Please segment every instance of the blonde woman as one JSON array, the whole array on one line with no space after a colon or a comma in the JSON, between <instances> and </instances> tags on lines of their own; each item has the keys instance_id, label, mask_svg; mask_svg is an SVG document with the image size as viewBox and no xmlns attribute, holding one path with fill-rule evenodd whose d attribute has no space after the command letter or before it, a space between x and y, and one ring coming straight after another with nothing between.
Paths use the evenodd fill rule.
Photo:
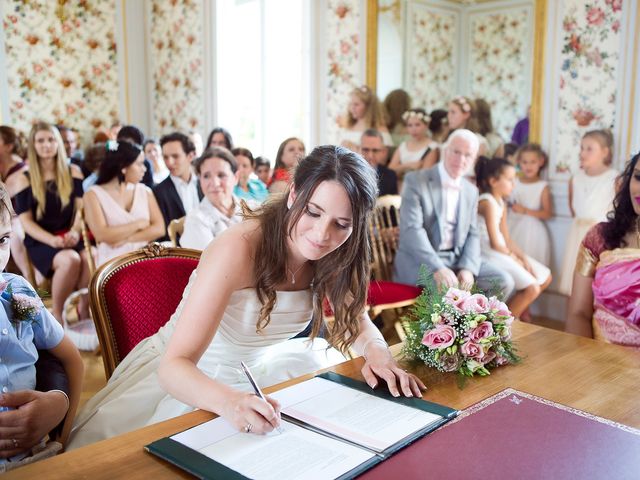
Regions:
<instances>
[{"instance_id":1,"label":"blonde woman","mask_svg":"<svg viewBox=\"0 0 640 480\"><path fill-rule=\"evenodd\" d=\"M61 322L64 301L73 290L88 286L88 269L82 243L80 239L80 226L77 214L82 205L82 173L77 165L69 165L60 134L55 126L43 122L39 122L34 125L29 134L27 156L29 168L16 182L15 208L26 234L24 242L34 267L45 277L51 278L51 290L54 316Z\"/></svg>"},{"instance_id":2,"label":"blonde woman","mask_svg":"<svg viewBox=\"0 0 640 480\"><path fill-rule=\"evenodd\" d=\"M364 131L372 128L378 130L383 136L385 145L392 146L393 142L388 130L386 123L386 115L383 107L376 95L368 86L362 86L353 90L350 95L350 100L346 114L342 122L342 128L340 134L340 139L341 145L355 151L359 151L360 139Z\"/></svg>"}]
</instances>

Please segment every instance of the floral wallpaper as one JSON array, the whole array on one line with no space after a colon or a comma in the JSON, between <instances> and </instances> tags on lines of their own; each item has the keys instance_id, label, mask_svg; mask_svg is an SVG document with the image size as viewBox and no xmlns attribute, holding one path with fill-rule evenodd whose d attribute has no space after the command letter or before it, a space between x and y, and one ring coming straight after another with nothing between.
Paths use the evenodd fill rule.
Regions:
<instances>
[{"instance_id":1,"label":"floral wallpaper","mask_svg":"<svg viewBox=\"0 0 640 480\"><path fill-rule=\"evenodd\" d=\"M326 101L327 126L326 137L327 142L336 142L340 141L339 128L341 118L345 115L349 100L349 92L362 84L361 71L361 62L365 61L360 51L361 29L361 15L360 2L352 0L327 0L327 7L326 27L324 41L326 45L327 58L328 62Z\"/></svg>"},{"instance_id":2,"label":"floral wallpaper","mask_svg":"<svg viewBox=\"0 0 640 480\"><path fill-rule=\"evenodd\" d=\"M118 98L119 92L114 34L115 16L115 0L101 0L72 2L48 1L31 2L14 0L8 0L2 5L6 72L9 87L8 96L11 124L27 133L34 121L41 120L64 124L78 130L83 140L91 139L95 130L111 125L118 117Z\"/></svg>"},{"instance_id":3,"label":"floral wallpaper","mask_svg":"<svg viewBox=\"0 0 640 480\"><path fill-rule=\"evenodd\" d=\"M446 102L456 94L456 58L457 50L456 45L458 18L458 13L438 10L432 10L423 5L410 3L407 14L407 37L406 42L409 68L406 79L406 87L412 96L412 105L422 107L429 111L436 108L446 108Z\"/></svg>"},{"instance_id":4,"label":"floral wallpaper","mask_svg":"<svg viewBox=\"0 0 640 480\"><path fill-rule=\"evenodd\" d=\"M151 0L150 31L150 75L152 79L152 111L151 134L160 135L173 130L195 130L202 131L204 127L204 87L203 8L202 0Z\"/></svg>"},{"instance_id":5,"label":"floral wallpaper","mask_svg":"<svg viewBox=\"0 0 640 480\"><path fill-rule=\"evenodd\" d=\"M578 160L580 140L585 131L600 128L608 128L613 126L616 110L616 97L619 57L623 50L621 30L622 4L623 0L565 0L562 16L562 24L560 61L559 86L557 102L558 114L550 173L555 177L566 178L578 168Z\"/></svg>"},{"instance_id":6,"label":"floral wallpaper","mask_svg":"<svg viewBox=\"0 0 640 480\"><path fill-rule=\"evenodd\" d=\"M472 98L483 98L491 105L494 130L505 140L509 140L516 122L525 115L530 96L529 74L531 70L532 52L528 49L532 41L531 29L532 25L532 8L523 7L498 13L478 13L470 15L469 82L469 90Z\"/></svg>"}]
</instances>

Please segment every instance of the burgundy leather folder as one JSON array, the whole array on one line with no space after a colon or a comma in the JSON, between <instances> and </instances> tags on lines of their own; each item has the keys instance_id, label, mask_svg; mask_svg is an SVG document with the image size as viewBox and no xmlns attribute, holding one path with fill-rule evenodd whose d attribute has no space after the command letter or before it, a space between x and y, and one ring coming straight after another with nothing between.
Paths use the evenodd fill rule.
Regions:
<instances>
[{"instance_id":1,"label":"burgundy leather folder","mask_svg":"<svg viewBox=\"0 0 640 480\"><path fill-rule=\"evenodd\" d=\"M640 430L636 429L525 393L512 389L507 389L461 412L456 419L417 441L358 478L365 479L498 479L640 479Z\"/></svg>"}]
</instances>

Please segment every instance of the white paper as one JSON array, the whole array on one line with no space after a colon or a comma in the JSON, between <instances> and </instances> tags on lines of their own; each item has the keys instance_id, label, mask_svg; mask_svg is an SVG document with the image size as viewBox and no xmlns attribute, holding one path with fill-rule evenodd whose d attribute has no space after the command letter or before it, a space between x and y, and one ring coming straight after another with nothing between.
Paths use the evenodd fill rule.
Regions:
<instances>
[{"instance_id":1,"label":"white paper","mask_svg":"<svg viewBox=\"0 0 640 480\"><path fill-rule=\"evenodd\" d=\"M260 435L241 433L229 428L229 424L221 418L218 418L171 437L173 439L234 470L247 477L260 480L315 479L332 479L352 470L373 457L373 454L364 450L312 432L282 420L283 433L273 435Z\"/></svg>"},{"instance_id":2,"label":"white paper","mask_svg":"<svg viewBox=\"0 0 640 480\"><path fill-rule=\"evenodd\" d=\"M276 393L274 396L283 402L282 411L295 418L325 431L381 452L415 432L441 419L441 416L377 397L328 380L316 377L308 381L300 383Z\"/></svg>"}]
</instances>

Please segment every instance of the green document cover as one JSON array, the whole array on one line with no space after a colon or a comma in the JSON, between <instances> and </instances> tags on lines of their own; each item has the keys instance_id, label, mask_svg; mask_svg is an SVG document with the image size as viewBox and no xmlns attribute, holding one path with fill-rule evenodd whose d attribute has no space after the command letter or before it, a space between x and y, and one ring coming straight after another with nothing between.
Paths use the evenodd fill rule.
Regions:
<instances>
[{"instance_id":1,"label":"green document cover","mask_svg":"<svg viewBox=\"0 0 640 480\"><path fill-rule=\"evenodd\" d=\"M330 478L343 479L352 478L371 468L406 446L457 416L456 410L417 398L394 397L385 389L373 390L365 383L330 371L272 394L282 405L283 434L256 435L237 432L223 419L217 418L172 436L161 439L146 446L145 450L202 479L231 479L260 478L282 480L290 478Z\"/></svg>"}]
</instances>

